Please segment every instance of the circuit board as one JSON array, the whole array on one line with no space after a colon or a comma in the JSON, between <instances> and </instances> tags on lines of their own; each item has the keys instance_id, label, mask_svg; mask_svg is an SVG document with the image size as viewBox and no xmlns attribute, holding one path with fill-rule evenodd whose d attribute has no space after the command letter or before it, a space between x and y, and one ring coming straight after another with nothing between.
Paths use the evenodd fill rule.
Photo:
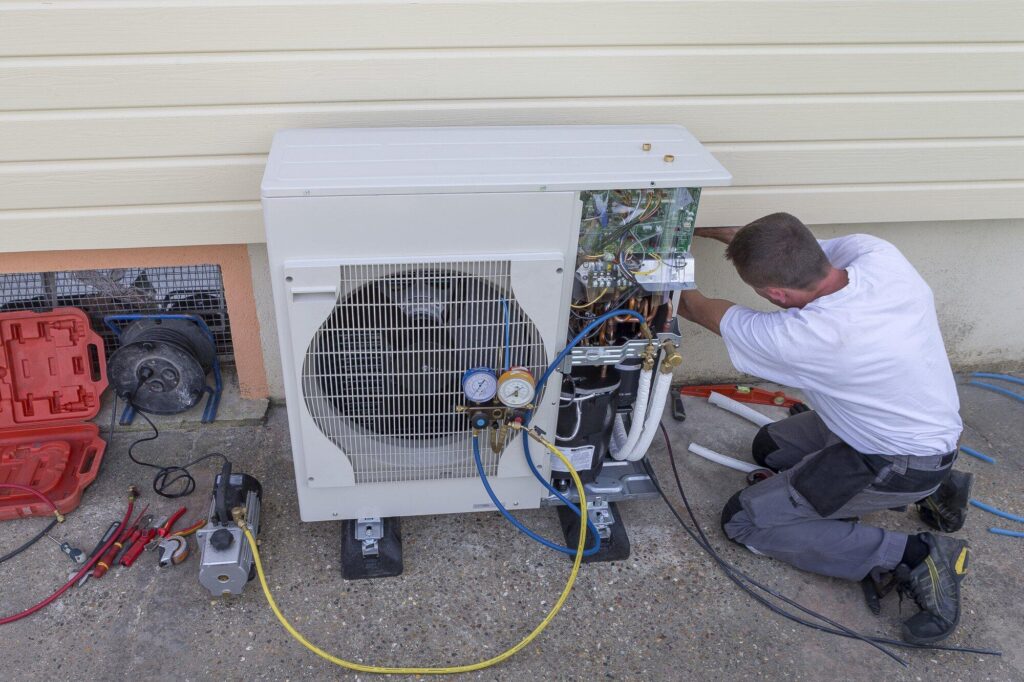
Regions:
<instances>
[{"instance_id":1,"label":"circuit board","mask_svg":"<svg viewBox=\"0 0 1024 682\"><path fill-rule=\"evenodd\" d=\"M700 194L700 188L649 189L585 191L580 194L583 205L576 273L578 282L585 290L584 300L592 301L599 297L639 287L648 292L664 292L693 286L693 261L689 253Z\"/></svg>"}]
</instances>

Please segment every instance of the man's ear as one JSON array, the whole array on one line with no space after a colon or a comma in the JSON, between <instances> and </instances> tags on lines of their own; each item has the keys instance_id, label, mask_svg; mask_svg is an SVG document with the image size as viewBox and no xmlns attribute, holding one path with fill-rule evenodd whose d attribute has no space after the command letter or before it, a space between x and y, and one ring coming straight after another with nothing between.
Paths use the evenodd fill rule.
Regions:
<instances>
[{"instance_id":1,"label":"man's ear","mask_svg":"<svg viewBox=\"0 0 1024 682\"><path fill-rule=\"evenodd\" d=\"M764 287L763 291L767 299L777 306L784 308L792 307L793 300L788 289L777 287Z\"/></svg>"}]
</instances>

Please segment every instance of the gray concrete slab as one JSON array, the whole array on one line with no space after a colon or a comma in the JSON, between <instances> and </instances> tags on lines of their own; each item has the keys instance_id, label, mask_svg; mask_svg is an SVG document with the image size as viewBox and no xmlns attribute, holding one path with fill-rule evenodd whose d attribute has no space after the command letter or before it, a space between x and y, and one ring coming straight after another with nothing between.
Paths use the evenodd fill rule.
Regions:
<instances>
[{"instance_id":1,"label":"gray concrete slab","mask_svg":"<svg viewBox=\"0 0 1024 682\"><path fill-rule=\"evenodd\" d=\"M812 632L769 613L738 591L679 529L661 501L623 505L635 552L627 562L585 566L565 608L540 638L504 665L465 677L485 679L760 679L1023 680L1021 587L1024 542L987 533L989 525L1010 525L974 509L962 534L973 543L973 565L964 585L964 621L951 642L1003 649L1003 658L936 652L903 652L911 667L905 671L866 645ZM491 656L518 640L541 619L567 578L568 561L527 541L495 513L413 518L404 521L406 573L399 578L349 583L340 578L338 524L302 524L298 518L284 412L274 407L263 424L165 431L159 441L138 448L156 461L170 465L217 449L263 481L265 526L261 541L272 587L284 612L313 642L362 663L451 665ZM2 627L3 678L22 680L166 679L287 680L339 678L345 674L304 650L278 626L255 583L239 598L213 599L197 584L195 559L173 569L158 569L152 556L132 568L113 572L24 621ZM688 493L703 526L725 557L793 598L863 632L897 637L900 614L895 595L887 599L878 618L866 611L857 585L800 572L726 543L717 525L720 506L742 483L742 476L684 453L692 439L744 458L754 426L694 399L687 399L688 420L679 424L666 415ZM1019 513L1024 512L1021 444L1024 440L1023 405L965 385L961 390L968 429L964 440L998 459L996 466L964 458L960 466L977 474L977 496ZM123 491L132 481L147 489L152 473L125 460L130 434L120 433L112 444L103 474L58 534L89 548L108 523L123 512ZM65 579L71 564L49 541L0 567L0 600L8 613L32 604ZM186 500L190 519L205 507L216 462L195 467L200 491ZM43 523L35 519L0 523L0 548L12 547ZM521 520L550 537L560 537L553 510L520 512ZM912 532L922 528L914 514L887 512L870 520ZM670 480L665 451L660 442L649 453L663 481ZM146 494L156 513L172 512L178 504ZM905 602L904 617L915 609ZM780 416L783 410L759 408Z\"/></svg>"}]
</instances>

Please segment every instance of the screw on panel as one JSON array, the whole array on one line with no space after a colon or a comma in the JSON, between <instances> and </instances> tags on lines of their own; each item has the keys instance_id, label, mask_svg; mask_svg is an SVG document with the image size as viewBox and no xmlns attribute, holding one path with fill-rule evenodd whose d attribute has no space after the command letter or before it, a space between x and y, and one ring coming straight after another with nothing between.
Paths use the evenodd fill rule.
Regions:
<instances>
[{"instance_id":1,"label":"screw on panel","mask_svg":"<svg viewBox=\"0 0 1024 682\"><path fill-rule=\"evenodd\" d=\"M651 143L643 143L642 147L643 151L651 151L652 147Z\"/></svg>"},{"instance_id":2,"label":"screw on panel","mask_svg":"<svg viewBox=\"0 0 1024 682\"><path fill-rule=\"evenodd\" d=\"M674 155L669 154L665 154L663 158L664 161L669 163L674 161Z\"/></svg>"}]
</instances>

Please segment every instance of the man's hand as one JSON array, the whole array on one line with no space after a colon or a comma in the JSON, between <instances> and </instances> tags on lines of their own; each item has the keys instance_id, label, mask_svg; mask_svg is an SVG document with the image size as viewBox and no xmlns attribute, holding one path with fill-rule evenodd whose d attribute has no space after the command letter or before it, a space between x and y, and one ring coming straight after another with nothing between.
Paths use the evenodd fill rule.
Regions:
<instances>
[{"instance_id":1,"label":"man's hand","mask_svg":"<svg viewBox=\"0 0 1024 682\"><path fill-rule=\"evenodd\" d=\"M729 245L734 236L741 228L739 227L701 227L694 230L695 236L713 239Z\"/></svg>"},{"instance_id":2,"label":"man's hand","mask_svg":"<svg viewBox=\"0 0 1024 682\"><path fill-rule=\"evenodd\" d=\"M720 335L720 323L726 311L735 304L730 301L722 299L709 299L696 290L685 290L680 292L680 302L677 312L683 318L700 325L715 333Z\"/></svg>"}]
</instances>

